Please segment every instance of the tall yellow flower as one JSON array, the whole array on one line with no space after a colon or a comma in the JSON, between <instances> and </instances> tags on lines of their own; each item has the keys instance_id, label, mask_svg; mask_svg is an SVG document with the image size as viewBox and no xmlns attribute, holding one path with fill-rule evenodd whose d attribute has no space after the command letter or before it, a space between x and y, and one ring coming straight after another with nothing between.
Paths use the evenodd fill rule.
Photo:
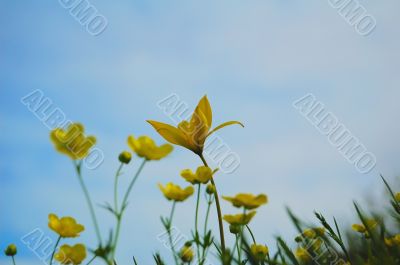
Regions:
<instances>
[{"instance_id":1,"label":"tall yellow flower","mask_svg":"<svg viewBox=\"0 0 400 265\"><path fill-rule=\"evenodd\" d=\"M188 149L199 155L201 155L203 151L205 140L214 132L228 125L237 124L243 126L239 121L231 121L223 123L211 130L212 122L212 110L206 95L199 102L192 115L190 121L185 120L179 123L177 127L171 126L171 125L155 121L149 120L148 121L164 139L173 144L179 145Z\"/></svg>"},{"instance_id":2,"label":"tall yellow flower","mask_svg":"<svg viewBox=\"0 0 400 265\"><path fill-rule=\"evenodd\" d=\"M365 227L364 224L354 224L352 225L352 229L357 232L364 234L367 236L368 236L368 230L369 229L370 230L374 229L378 223L375 220L371 219L370 219L365 221L367 226L368 227Z\"/></svg>"},{"instance_id":3,"label":"tall yellow flower","mask_svg":"<svg viewBox=\"0 0 400 265\"><path fill-rule=\"evenodd\" d=\"M211 179L213 174L212 170L209 167L205 166L199 166L194 174L191 169L185 169L181 171L181 176L187 181L193 184L197 184L201 183L204 184L208 183Z\"/></svg>"},{"instance_id":4,"label":"tall yellow flower","mask_svg":"<svg viewBox=\"0 0 400 265\"><path fill-rule=\"evenodd\" d=\"M96 138L93 136L85 136L84 131L84 126L79 123L73 123L65 130L61 128L57 128L51 131L50 138L54 145L57 151L66 155L75 160L83 159L89 154L89 150L96 144Z\"/></svg>"},{"instance_id":5,"label":"tall yellow flower","mask_svg":"<svg viewBox=\"0 0 400 265\"><path fill-rule=\"evenodd\" d=\"M301 247L296 250L295 254L297 258L304 262L307 262L311 260L311 257L308 251L304 248L301 248Z\"/></svg>"},{"instance_id":6,"label":"tall yellow flower","mask_svg":"<svg viewBox=\"0 0 400 265\"><path fill-rule=\"evenodd\" d=\"M164 144L160 146L157 146L154 141L154 140L147 136L141 136L136 139L133 135L132 135L128 137L127 142L130 148L140 157L142 157L148 160L159 160L163 158L173 151L173 146L169 144Z\"/></svg>"},{"instance_id":7,"label":"tall yellow flower","mask_svg":"<svg viewBox=\"0 0 400 265\"><path fill-rule=\"evenodd\" d=\"M181 202L185 200L193 194L194 190L192 186L189 186L184 189L181 188L181 187L170 182L171 183L167 183L165 187L160 184L158 184L159 187L162 192L167 199L170 200L177 202Z\"/></svg>"},{"instance_id":8,"label":"tall yellow flower","mask_svg":"<svg viewBox=\"0 0 400 265\"><path fill-rule=\"evenodd\" d=\"M58 252L55 256L55 259L61 263L62 264L70 264L77 265L82 263L82 262L86 257L86 249L84 245L82 244L77 244L73 246L71 246L66 244L61 246Z\"/></svg>"},{"instance_id":9,"label":"tall yellow flower","mask_svg":"<svg viewBox=\"0 0 400 265\"><path fill-rule=\"evenodd\" d=\"M256 195L258 196L248 193L240 193L233 197L223 196L222 197L222 198L232 203L233 205L234 206L239 208L242 207L249 210L258 208L260 206L267 203L268 201L268 197L264 194Z\"/></svg>"},{"instance_id":10,"label":"tall yellow flower","mask_svg":"<svg viewBox=\"0 0 400 265\"><path fill-rule=\"evenodd\" d=\"M80 232L84 231L84 226L80 224L78 224L74 218L70 217L63 217L59 219L56 214L49 214L49 221L48 226L61 237L67 238L68 237L72 238L74 237L78 237Z\"/></svg>"},{"instance_id":11,"label":"tall yellow flower","mask_svg":"<svg viewBox=\"0 0 400 265\"><path fill-rule=\"evenodd\" d=\"M256 211L252 211L246 214L227 215L225 215L224 214L223 219L231 225L246 225L249 223L256 213Z\"/></svg>"}]
</instances>

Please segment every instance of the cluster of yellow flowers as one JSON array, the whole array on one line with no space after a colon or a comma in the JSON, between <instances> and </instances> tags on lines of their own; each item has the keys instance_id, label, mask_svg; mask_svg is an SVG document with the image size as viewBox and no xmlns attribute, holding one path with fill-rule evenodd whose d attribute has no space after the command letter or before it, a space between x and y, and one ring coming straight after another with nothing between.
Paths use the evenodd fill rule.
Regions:
<instances>
[{"instance_id":1,"label":"cluster of yellow flowers","mask_svg":"<svg viewBox=\"0 0 400 265\"><path fill-rule=\"evenodd\" d=\"M54 251L51 257L50 264L52 264L54 258L62 264L71 264L76 265L81 264L86 257L86 247L82 244L76 244L72 246L66 244L62 245L57 253L54 253L60 242L62 238L75 238L79 236L82 231L84 231L84 226L77 223L75 219L71 217L66 217L58 218L58 216L54 214L49 214L49 220L48 224L49 228L59 235L59 237L55 246Z\"/></svg>"}]
</instances>

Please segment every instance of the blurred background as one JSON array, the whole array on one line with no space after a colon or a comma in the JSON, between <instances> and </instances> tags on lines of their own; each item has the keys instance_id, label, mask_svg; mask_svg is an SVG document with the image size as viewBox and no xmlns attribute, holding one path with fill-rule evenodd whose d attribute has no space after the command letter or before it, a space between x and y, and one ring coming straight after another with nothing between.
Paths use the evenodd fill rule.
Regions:
<instances>
[{"instance_id":1,"label":"blurred background","mask_svg":"<svg viewBox=\"0 0 400 265\"><path fill-rule=\"evenodd\" d=\"M171 122L157 105L158 101L175 92L192 110L203 95L207 94L213 107L215 124L229 120L241 120L246 128L233 127L220 131L219 135L240 158L240 166L233 174L218 174L216 181L222 195L233 195L239 192L267 193L270 203L260 209L252 224L257 240L274 248L274 236L281 235L291 243L296 233L285 213L285 206L291 207L296 214L308 221L314 221L313 210L321 211L329 219L335 216L344 228L357 221L352 206L353 199L367 206L387 207L388 203L381 198L384 190L379 174L385 175L390 182L397 183L400 170L399 81L400 51L398 1L359 1L377 21L376 29L369 36L361 36L327 1L207 1L111 1L95 0L89 1L108 21L107 27L97 37L90 34L59 1L22 1L0 0L0 145L0 249L13 242L19 246L18 265L37 265L43 262L19 240L37 227L53 240L57 237L47 227L48 213L73 216L88 228L79 239L66 241L70 243L83 242L93 247L96 241L89 214L71 163L68 158L56 153L49 139L49 129L19 100L37 88L72 120L84 123L88 133L97 136L98 146L105 153L105 160L96 171L84 169L85 179L95 202L99 204L112 200L113 175L118 166L117 155L127 148L126 139L128 135L150 135L159 143L164 142L144 120L149 119ZM158 216L168 215L170 204L162 196L156 185L172 181L185 185L178 173L184 168L195 168L201 162L189 151L176 147L173 153L163 161L148 163L134 188L123 224L118 259L120 264L131 264L133 254L141 264L151 264L153 252L159 250L169 261L170 253L156 237L164 231ZM376 168L367 174L361 174L292 106L292 102L308 93L313 93L377 158ZM177 207L176 226L188 237L193 223L195 198ZM114 224L112 216L101 208L96 207L104 236ZM125 170L120 183L125 187L139 164L137 157ZM223 213L237 213L227 202L222 202ZM215 210L213 206L212 224L217 230ZM11 262L2 255L0 262L7 265ZM228 233L228 242L234 238Z\"/></svg>"}]
</instances>

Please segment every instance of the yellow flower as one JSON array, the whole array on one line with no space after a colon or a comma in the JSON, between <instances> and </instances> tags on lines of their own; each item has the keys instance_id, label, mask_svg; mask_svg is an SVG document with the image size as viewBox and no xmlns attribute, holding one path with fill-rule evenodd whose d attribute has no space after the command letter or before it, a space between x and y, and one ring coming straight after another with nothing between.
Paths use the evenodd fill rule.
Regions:
<instances>
[{"instance_id":1,"label":"yellow flower","mask_svg":"<svg viewBox=\"0 0 400 265\"><path fill-rule=\"evenodd\" d=\"M269 252L269 250L267 246L258 244L252 244L250 248L250 250L254 258L258 261L264 261Z\"/></svg>"},{"instance_id":2,"label":"yellow flower","mask_svg":"<svg viewBox=\"0 0 400 265\"><path fill-rule=\"evenodd\" d=\"M130 148L140 157L142 157L148 160L159 160L165 157L170 153L172 152L173 148L173 146L169 144L164 144L160 146L157 146L154 141L154 140L147 136L141 136L137 139L132 135L128 137L127 141Z\"/></svg>"},{"instance_id":3,"label":"yellow flower","mask_svg":"<svg viewBox=\"0 0 400 265\"><path fill-rule=\"evenodd\" d=\"M96 138L93 136L85 136L84 131L84 126L79 123L72 123L66 130L59 128L54 129L50 134L50 138L58 152L68 155L71 159L76 160L83 159L89 154L89 150L96 144Z\"/></svg>"},{"instance_id":4,"label":"yellow flower","mask_svg":"<svg viewBox=\"0 0 400 265\"><path fill-rule=\"evenodd\" d=\"M51 229L62 237L66 238L67 237L78 237L80 232L84 231L84 226L77 223L75 219L71 217L63 217L60 219L54 214L49 214L49 221L48 225L50 229Z\"/></svg>"},{"instance_id":5,"label":"yellow flower","mask_svg":"<svg viewBox=\"0 0 400 265\"><path fill-rule=\"evenodd\" d=\"M249 223L256 213L256 211L252 211L247 214L226 215L223 216L223 219L227 222L232 225L246 225Z\"/></svg>"},{"instance_id":6,"label":"yellow flower","mask_svg":"<svg viewBox=\"0 0 400 265\"><path fill-rule=\"evenodd\" d=\"M60 247L59 251L55 255L55 259L61 263L62 264L70 264L77 265L82 263L82 262L86 257L86 249L84 245L82 244L77 244L73 246L72 246L65 244Z\"/></svg>"},{"instance_id":7,"label":"yellow flower","mask_svg":"<svg viewBox=\"0 0 400 265\"><path fill-rule=\"evenodd\" d=\"M398 193L396 193L395 196L395 200L398 202L400 202L400 192Z\"/></svg>"},{"instance_id":8,"label":"yellow flower","mask_svg":"<svg viewBox=\"0 0 400 265\"><path fill-rule=\"evenodd\" d=\"M246 209L253 209L257 208L262 205L267 203L268 199L266 195L265 194L261 194L256 196L252 194L246 193L239 193L234 197L222 196L222 198L230 202L236 207L243 207Z\"/></svg>"},{"instance_id":9,"label":"yellow flower","mask_svg":"<svg viewBox=\"0 0 400 265\"><path fill-rule=\"evenodd\" d=\"M385 244L389 247L398 246L400 246L400 234L398 234L394 236L389 238L384 238L384 240Z\"/></svg>"},{"instance_id":10,"label":"yellow flower","mask_svg":"<svg viewBox=\"0 0 400 265\"><path fill-rule=\"evenodd\" d=\"M193 259L194 258L194 254L193 249L189 246L185 246L187 245L183 246L181 250L180 251L179 255L181 259L184 263L190 263Z\"/></svg>"},{"instance_id":11,"label":"yellow flower","mask_svg":"<svg viewBox=\"0 0 400 265\"><path fill-rule=\"evenodd\" d=\"M307 250L303 248L298 248L295 253L296 257L301 260L301 261L306 262L310 261L311 257Z\"/></svg>"},{"instance_id":12,"label":"yellow flower","mask_svg":"<svg viewBox=\"0 0 400 265\"><path fill-rule=\"evenodd\" d=\"M302 234L304 238L305 237L311 239L316 238L318 236L323 236L325 232L325 228L323 227L315 227L317 228L312 228L304 230Z\"/></svg>"},{"instance_id":13,"label":"yellow flower","mask_svg":"<svg viewBox=\"0 0 400 265\"><path fill-rule=\"evenodd\" d=\"M155 121L149 120L148 121L154 128L164 139L173 144L179 145L188 149L199 155L202 154L204 145L206 138L216 131L228 125L237 124L243 126L239 121L233 121L225 122L211 130L212 122L212 110L206 95L199 102L189 122L185 120L179 123L177 127L171 126L171 125Z\"/></svg>"},{"instance_id":14,"label":"yellow flower","mask_svg":"<svg viewBox=\"0 0 400 265\"><path fill-rule=\"evenodd\" d=\"M368 236L368 230L369 229L370 230L374 229L376 227L377 223L375 220L371 219L367 220L366 219L366 224L368 228L367 230L367 228L362 224L354 224L352 225L352 229L357 232L364 234L367 236Z\"/></svg>"},{"instance_id":15,"label":"yellow flower","mask_svg":"<svg viewBox=\"0 0 400 265\"><path fill-rule=\"evenodd\" d=\"M193 184L198 184L200 183L205 184L210 180L212 179L212 171L209 167L205 166L199 166L194 174L191 169L185 169L181 171L181 176L187 181Z\"/></svg>"},{"instance_id":16,"label":"yellow flower","mask_svg":"<svg viewBox=\"0 0 400 265\"><path fill-rule=\"evenodd\" d=\"M179 186L172 183L167 183L165 187L164 188L161 184L157 184L164 195L168 200L172 200L178 202L184 201L185 200L190 196L193 194L194 190L192 186L189 186L184 189L183 189Z\"/></svg>"}]
</instances>

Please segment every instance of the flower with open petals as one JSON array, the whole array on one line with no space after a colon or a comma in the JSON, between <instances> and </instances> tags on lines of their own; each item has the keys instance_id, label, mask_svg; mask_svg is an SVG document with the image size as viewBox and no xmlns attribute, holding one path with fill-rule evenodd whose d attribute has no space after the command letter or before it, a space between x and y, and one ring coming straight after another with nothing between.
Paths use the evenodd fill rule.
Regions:
<instances>
[{"instance_id":1,"label":"flower with open petals","mask_svg":"<svg viewBox=\"0 0 400 265\"><path fill-rule=\"evenodd\" d=\"M85 136L84 131L84 126L79 123L71 123L66 130L59 128L52 130L50 134L50 138L58 152L65 154L74 160L84 159L89 153L90 149L96 144L96 138L93 136Z\"/></svg>"},{"instance_id":2,"label":"flower with open petals","mask_svg":"<svg viewBox=\"0 0 400 265\"><path fill-rule=\"evenodd\" d=\"M74 218L70 217L66 217L58 218L57 215L53 214L49 214L49 221L48 226L61 237L68 238L78 237L80 233L80 232L84 231L84 226L80 224L78 224Z\"/></svg>"},{"instance_id":3,"label":"flower with open petals","mask_svg":"<svg viewBox=\"0 0 400 265\"><path fill-rule=\"evenodd\" d=\"M147 136L141 136L136 139L136 138L132 135L128 137L127 141L129 146L139 157L143 157L147 160L159 160L167 156L168 154L172 152L173 148L173 146L169 144L164 144L160 146L157 146L154 141L154 140Z\"/></svg>"},{"instance_id":4,"label":"flower with open petals","mask_svg":"<svg viewBox=\"0 0 400 265\"><path fill-rule=\"evenodd\" d=\"M256 213L256 211L252 211L246 214L227 215L225 215L224 214L223 219L231 225L246 225L249 223Z\"/></svg>"},{"instance_id":5,"label":"flower with open petals","mask_svg":"<svg viewBox=\"0 0 400 265\"><path fill-rule=\"evenodd\" d=\"M252 254L254 259L256 259L256 261L264 261L269 252L269 250L267 246L259 244L252 244L250 247L251 254Z\"/></svg>"},{"instance_id":6,"label":"flower with open petals","mask_svg":"<svg viewBox=\"0 0 400 265\"><path fill-rule=\"evenodd\" d=\"M237 124L243 126L239 121L231 121L223 123L211 130L212 122L212 110L209 101L205 95L199 102L192 115L190 121L185 120L179 123L177 127L171 126L171 125L155 121L147 120L164 139L173 144L179 145L188 149L199 155L201 155L203 151L205 140L214 132L228 125Z\"/></svg>"},{"instance_id":7,"label":"flower with open petals","mask_svg":"<svg viewBox=\"0 0 400 265\"><path fill-rule=\"evenodd\" d=\"M352 225L352 229L357 232L367 235L368 235L368 230L370 230L374 229L378 223L374 220L373 219L365 220L367 227L363 224L354 224ZM367 228L368 226L368 229Z\"/></svg>"},{"instance_id":8,"label":"flower with open petals","mask_svg":"<svg viewBox=\"0 0 400 265\"><path fill-rule=\"evenodd\" d=\"M255 195L247 193L240 193L233 197L223 196L222 197L222 198L232 203L233 205L234 206L239 208L242 207L249 210L258 208L260 206L267 203L268 199L266 195L265 194Z\"/></svg>"},{"instance_id":9,"label":"flower with open petals","mask_svg":"<svg viewBox=\"0 0 400 265\"><path fill-rule=\"evenodd\" d=\"M70 264L77 265L82 263L82 262L86 257L86 249L84 245L82 244L77 244L73 246L71 246L66 244L61 246L59 250L55 255L55 259L61 263L62 264Z\"/></svg>"},{"instance_id":10,"label":"flower with open petals","mask_svg":"<svg viewBox=\"0 0 400 265\"><path fill-rule=\"evenodd\" d=\"M199 166L194 174L191 169L185 169L181 171L181 176L187 181L193 184L198 184L200 183L205 184L209 182L212 178L213 173L211 169L209 167L205 166Z\"/></svg>"},{"instance_id":11,"label":"flower with open petals","mask_svg":"<svg viewBox=\"0 0 400 265\"><path fill-rule=\"evenodd\" d=\"M192 186L189 186L184 189L181 188L181 187L170 182L171 183L167 183L165 187L160 184L158 184L159 187L162 192L167 199L170 200L177 202L181 202L185 200L189 197L194 193L194 190Z\"/></svg>"}]
</instances>

